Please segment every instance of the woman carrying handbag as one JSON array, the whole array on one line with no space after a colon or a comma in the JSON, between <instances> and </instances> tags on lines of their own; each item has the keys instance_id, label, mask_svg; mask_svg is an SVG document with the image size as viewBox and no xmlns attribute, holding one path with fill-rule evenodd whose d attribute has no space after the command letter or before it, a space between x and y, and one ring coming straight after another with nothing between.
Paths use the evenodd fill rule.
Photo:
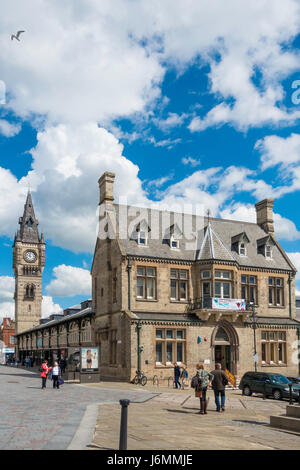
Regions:
<instances>
[{"instance_id":1,"label":"woman carrying handbag","mask_svg":"<svg viewBox=\"0 0 300 470\"><path fill-rule=\"evenodd\" d=\"M207 409L208 401L206 396L207 394L207 389L214 377L214 376L205 370L203 364L197 364L196 369L197 367L198 386L195 390L195 396L200 398L200 409L199 414L207 414Z\"/></svg>"}]
</instances>

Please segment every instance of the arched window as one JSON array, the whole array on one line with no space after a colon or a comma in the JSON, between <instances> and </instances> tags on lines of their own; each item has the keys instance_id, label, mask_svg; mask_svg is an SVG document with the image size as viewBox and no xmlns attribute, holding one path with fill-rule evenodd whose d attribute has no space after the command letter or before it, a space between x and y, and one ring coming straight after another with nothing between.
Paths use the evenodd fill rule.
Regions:
<instances>
[{"instance_id":1,"label":"arched window","mask_svg":"<svg viewBox=\"0 0 300 470\"><path fill-rule=\"evenodd\" d=\"M228 335L225 330L221 327L218 328L220 329L218 329L215 337L215 341L218 341L229 342L229 338Z\"/></svg>"}]
</instances>

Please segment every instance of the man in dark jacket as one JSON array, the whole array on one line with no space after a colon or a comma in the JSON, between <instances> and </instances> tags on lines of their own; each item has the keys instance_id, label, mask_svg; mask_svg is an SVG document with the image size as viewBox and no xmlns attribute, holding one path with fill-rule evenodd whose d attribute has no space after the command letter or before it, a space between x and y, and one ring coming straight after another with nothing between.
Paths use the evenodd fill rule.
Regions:
<instances>
[{"instance_id":1,"label":"man in dark jacket","mask_svg":"<svg viewBox=\"0 0 300 470\"><path fill-rule=\"evenodd\" d=\"M210 373L214 376L214 377L212 381L212 388L214 391L216 407L216 411L220 413L220 410L225 411L225 387L228 383L228 379L225 373L221 368L221 364L217 363L216 365L216 369ZM219 397L221 394L221 408L220 405Z\"/></svg>"},{"instance_id":2,"label":"man in dark jacket","mask_svg":"<svg viewBox=\"0 0 300 470\"><path fill-rule=\"evenodd\" d=\"M177 389L179 384L180 387L181 389L181 385L179 381L180 375L181 373L180 368L176 362L174 365L174 380L176 389Z\"/></svg>"}]
</instances>

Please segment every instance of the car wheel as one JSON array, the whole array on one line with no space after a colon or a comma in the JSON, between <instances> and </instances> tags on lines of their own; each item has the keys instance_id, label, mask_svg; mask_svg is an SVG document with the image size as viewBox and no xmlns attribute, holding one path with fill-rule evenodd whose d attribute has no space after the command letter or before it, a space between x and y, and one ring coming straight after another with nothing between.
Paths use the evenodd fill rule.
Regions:
<instances>
[{"instance_id":1,"label":"car wheel","mask_svg":"<svg viewBox=\"0 0 300 470\"><path fill-rule=\"evenodd\" d=\"M249 386L247 385L245 386L244 386L243 390L243 394L246 396L251 396L252 394L252 392Z\"/></svg>"},{"instance_id":2,"label":"car wheel","mask_svg":"<svg viewBox=\"0 0 300 470\"><path fill-rule=\"evenodd\" d=\"M282 394L280 390L276 389L277 390L274 390L273 394L273 398L276 400L281 400L282 398Z\"/></svg>"}]
</instances>

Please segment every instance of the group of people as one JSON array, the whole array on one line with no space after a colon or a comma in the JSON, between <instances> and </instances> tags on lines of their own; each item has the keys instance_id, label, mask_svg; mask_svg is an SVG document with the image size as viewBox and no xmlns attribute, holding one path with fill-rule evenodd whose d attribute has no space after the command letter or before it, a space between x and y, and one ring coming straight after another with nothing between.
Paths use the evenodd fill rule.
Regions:
<instances>
[{"instance_id":1,"label":"group of people","mask_svg":"<svg viewBox=\"0 0 300 470\"><path fill-rule=\"evenodd\" d=\"M188 377L189 377L187 369L184 367L180 367L177 362L174 365L174 384L175 388L178 388L178 386L183 389L185 385L188 381ZM181 383L180 381L181 379Z\"/></svg>"},{"instance_id":2,"label":"group of people","mask_svg":"<svg viewBox=\"0 0 300 470\"><path fill-rule=\"evenodd\" d=\"M44 360L40 369L42 381L42 389L46 389L47 378L49 377L53 382L53 388L55 389L59 389L61 384L63 383L62 377L62 373L63 373L61 368L56 361L54 362L53 367L48 367L48 364L47 360Z\"/></svg>"},{"instance_id":3,"label":"group of people","mask_svg":"<svg viewBox=\"0 0 300 470\"><path fill-rule=\"evenodd\" d=\"M194 385L195 391L195 396L200 399L200 409L199 414L207 414L207 404L208 406L207 391L208 387L211 386L214 392L216 408L217 412L225 412L225 388L228 383L228 379L226 374L222 369L221 364L217 363L214 370L210 372L206 371L204 364L197 364L196 369L197 369L195 377L192 380L192 385ZM184 367L180 367L176 362L174 365L174 380L175 388L182 387L183 383L188 380L188 372ZM182 381L180 384L180 377Z\"/></svg>"}]
</instances>

